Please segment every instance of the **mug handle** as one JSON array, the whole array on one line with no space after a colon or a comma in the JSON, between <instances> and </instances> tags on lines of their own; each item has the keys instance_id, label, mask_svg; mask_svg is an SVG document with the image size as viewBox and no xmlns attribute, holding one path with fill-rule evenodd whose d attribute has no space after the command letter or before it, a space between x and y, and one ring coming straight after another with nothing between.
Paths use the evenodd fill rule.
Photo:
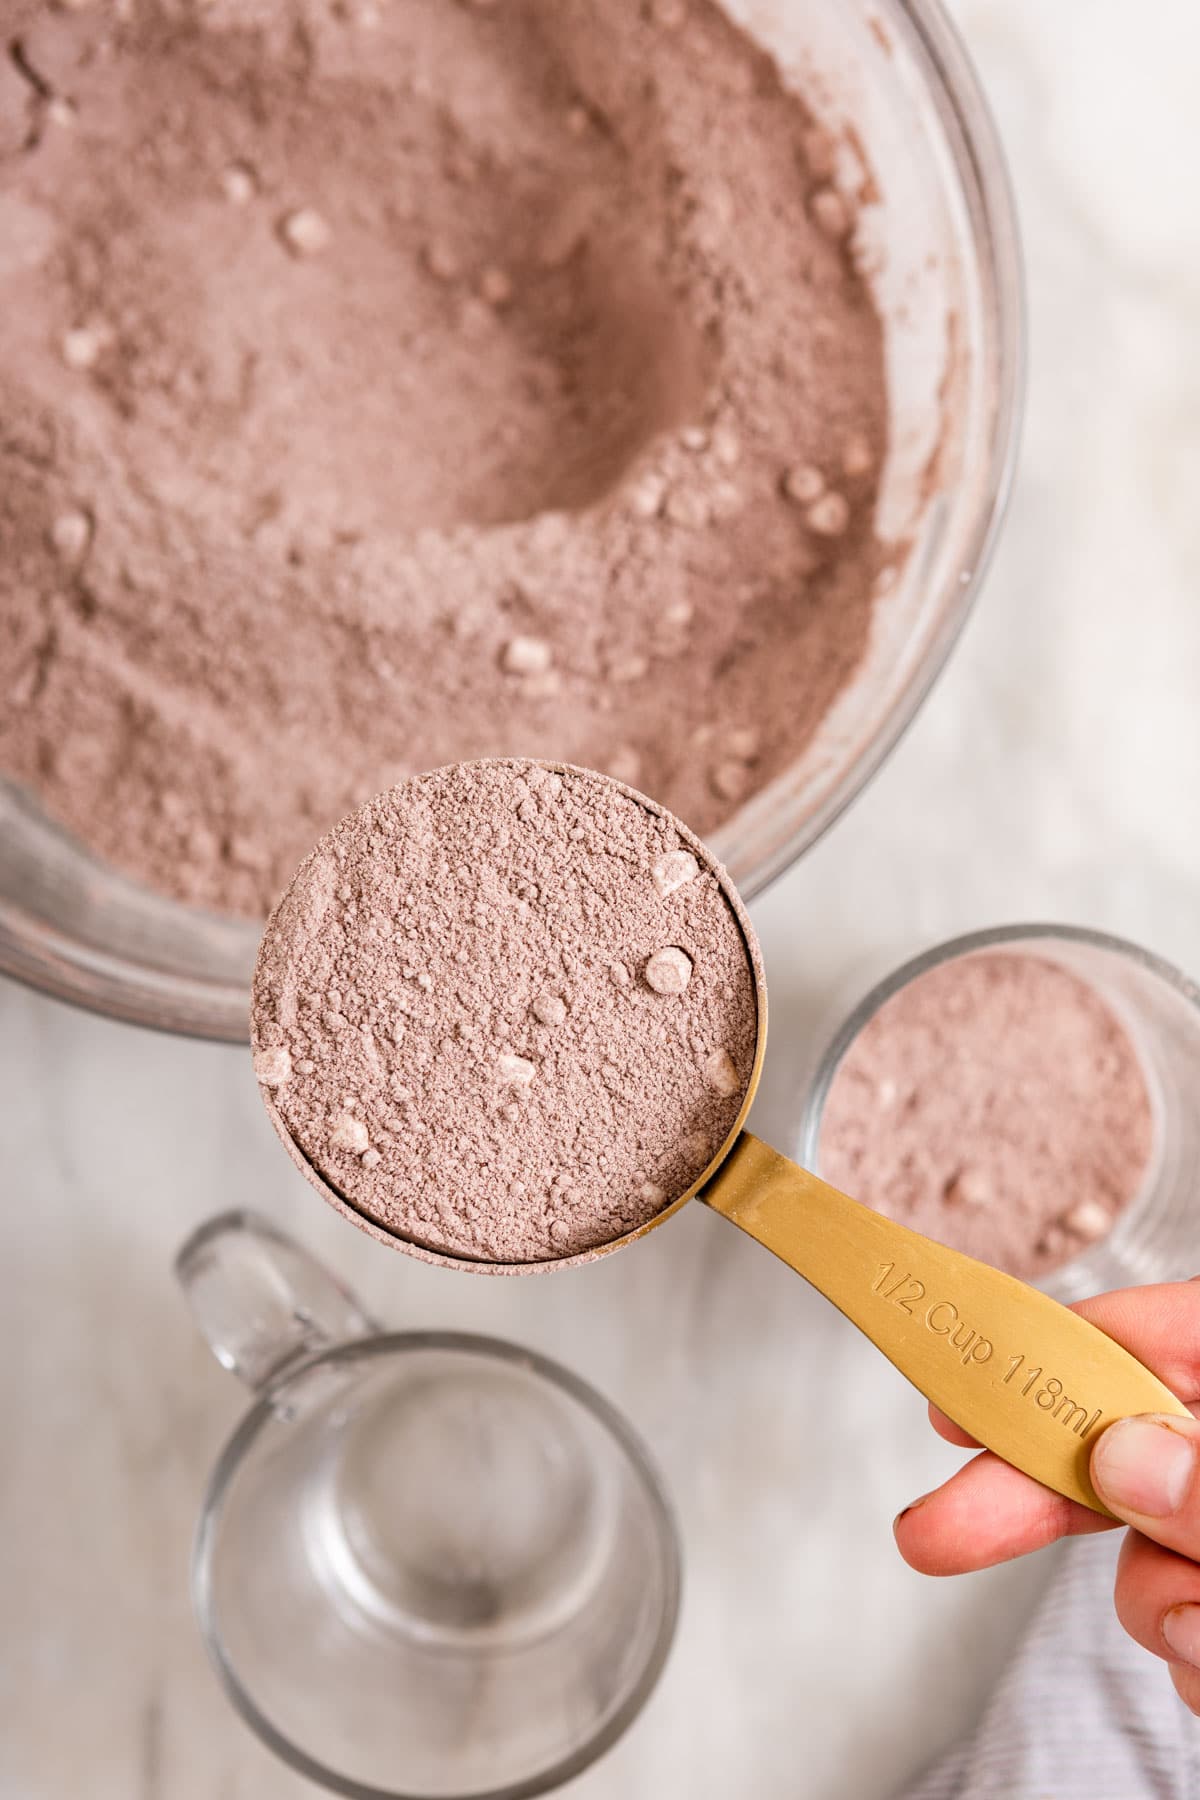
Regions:
<instances>
[{"instance_id":1,"label":"mug handle","mask_svg":"<svg viewBox=\"0 0 1200 1800\"><path fill-rule=\"evenodd\" d=\"M374 1334L379 1329L348 1289L298 1243L258 1213L239 1209L220 1214L199 1227L186 1241L175 1259L175 1271L196 1322L219 1363L257 1392L298 1361L348 1339Z\"/></svg>"}]
</instances>

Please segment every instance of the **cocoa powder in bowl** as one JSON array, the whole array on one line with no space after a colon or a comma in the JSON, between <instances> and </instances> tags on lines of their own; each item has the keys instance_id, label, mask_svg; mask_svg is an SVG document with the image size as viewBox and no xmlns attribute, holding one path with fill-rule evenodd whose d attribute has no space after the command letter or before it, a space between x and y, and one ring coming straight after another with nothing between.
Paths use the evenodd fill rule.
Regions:
<instances>
[{"instance_id":1,"label":"cocoa powder in bowl","mask_svg":"<svg viewBox=\"0 0 1200 1800\"><path fill-rule=\"evenodd\" d=\"M710 0L401 0L122 0L122 4L5 0L0 78L0 769L107 861L181 901L262 918L315 838L366 797L418 770L477 756L540 756L601 768L653 794L704 834L798 760L863 656L881 560L873 519L889 431L882 327L856 255L853 194L833 188L837 150L767 55Z\"/></svg>"},{"instance_id":2,"label":"cocoa powder in bowl","mask_svg":"<svg viewBox=\"0 0 1200 1800\"><path fill-rule=\"evenodd\" d=\"M441 769L390 789L342 821L306 858L266 926L254 980L251 1025L255 1070L275 1126L317 1188L378 1233L455 1258L514 1267L590 1253L648 1222L696 1183L740 1122L752 1083L759 1040L759 955L752 929L728 880L688 830L644 797L596 773L527 761L492 761Z\"/></svg>"}]
</instances>

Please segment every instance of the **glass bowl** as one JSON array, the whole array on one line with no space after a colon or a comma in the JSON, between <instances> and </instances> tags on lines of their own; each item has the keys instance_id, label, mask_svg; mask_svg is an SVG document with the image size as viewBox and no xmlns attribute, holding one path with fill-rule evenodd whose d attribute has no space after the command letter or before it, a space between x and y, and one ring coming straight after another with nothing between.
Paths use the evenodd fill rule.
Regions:
<instances>
[{"instance_id":1,"label":"glass bowl","mask_svg":"<svg viewBox=\"0 0 1200 1800\"><path fill-rule=\"evenodd\" d=\"M1200 1123L1193 1100L1200 1087L1200 987L1166 961L1126 940L1083 927L1035 923L990 928L948 941L903 964L871 989L834 1032L807 1087L796 1152L799 1162L820 1174L820 1138L826 1101L842 1062L868 1023L895 994L943 963L983 952L1031 955L1061 965L1094 989L1124 1026L1142 1066L1154 1114L1155 1147L1140 1188L1107 1233L1034 1283L1065 1303L1105 1290L1192 1276L1200 1265L1200 1228L1197 1217L1195 1172L1200 1152Z\"/></svg>"},{"instance_id":2,"label":"glass bowl","mask_svg":"<svg viewBox=\"0 0 1200 1800\"><path fill-rule=\"evenodd\" d=\"M728 0L727 11L771 53L843 147L839 177L857 188L870 175L874 200L859 209L861 254L884 322L893 437L882 476L876 531L897 549L885 602L879 604L863 663L796 765L747 802L711 843L748 899L804 852L845 808L892 749L931 688L970 610L1001 515L1014 459L1022 368L1021 269L1012 199L994 127L964 49L935 0ZM259 932L252 922L216 917L156 896L101 863L46 819L32 800L0 782L0 969L48 992L121 1019L229 1041L246 1040L249 979Z\"/></svg>"}]
</instances>

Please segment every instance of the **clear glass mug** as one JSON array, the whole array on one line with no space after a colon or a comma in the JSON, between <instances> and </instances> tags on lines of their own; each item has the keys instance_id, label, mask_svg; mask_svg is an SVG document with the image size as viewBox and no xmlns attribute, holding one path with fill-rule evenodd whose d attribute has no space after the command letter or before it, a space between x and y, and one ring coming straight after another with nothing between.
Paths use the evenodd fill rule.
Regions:
<instances>
[{"instance_id":1,"label":"clear glass mug","mask_svg":"<svg viewBox=\"0 0 1200 1800\"><path fill-rule=\"evenodd\" d=\"M1066 1303L1120 1286L1189 1277L1200 1271L1200 987L1166 961L1126 940L1082 927L1035 923L989 928L942 943L894 970L863 997L833 1034L807 1089L796 1155L803 1165L820 1174L820 1137L825 1104L841 1062L870 1020L896 993L944 962L983 951L1027 954L1058 963L1092 986L1125 1026L1142 1066L1154 1112L1155 1150L1140 1190L1106 1235L1035 1284Z\"/></svg>"},{"instance_id":2,"label":"clear glass mug","mask_svg":"<svg viewBox=\"0 0 1200 1800\"><path fill-rule=\"evenodd\" d=\"M670 1506L646 1450L612 1406L571 1373L513 1344L456 1332L383 1333L320 1263L263 1219L235 1211L201 1226L178 1254L177 1275L213 1353L259 1396L220 1455L203 1501L192 1566L193 1601L206 1646L234 1706L272 1750L308 1778L355 1800L509 1800L544 1793L577 1774L620 1737L651 1694L672 1642L681 1588L678 1542Z\"/></svg>"}]
</instances>

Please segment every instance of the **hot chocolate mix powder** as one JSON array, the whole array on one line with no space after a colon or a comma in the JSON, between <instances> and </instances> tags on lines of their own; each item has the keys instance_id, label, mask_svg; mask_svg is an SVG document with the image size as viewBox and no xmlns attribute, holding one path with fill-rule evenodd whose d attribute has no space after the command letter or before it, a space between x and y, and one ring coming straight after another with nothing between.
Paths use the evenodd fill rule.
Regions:
<instances>
[{"instance_id":1,"label":"hot chocolate mix powder","mask_svg":"<svg viewBox=\"0 0 1200 1800\"><path fill-rule=\"evenodd\" d=\"M920 1232L1025 1278L1042 1276L1104 1235L1138 1190L1153 1155L1153 1116L1145 1078L1127 1031L1094 988L1061 965L1025 953L987 952L951 960L934 968L892 997L866 1026L838 1068L825 1106L820 1139L820 1172L845 1191Z\"/></svg>"},{"instance_id":2,"label":"hot chocolate mix powder","mask_svg":"<svg viewBox=\"0 0 1200 1800\"><path fill-rule=\"evenodd\" d=\"M440 1252L503 1263L525 1263L587 1252L648 1221L698 1179L735 1124L753 1071L758 1029L753 933L697 841L635 795L590 772L496 761L435 771L380 796L340 823L308 856L266 927L253 986L252 1036L256 1072L278 1128L351 1209L383 1229Z\"/></svg>"},{"instance_id":3,"label":"hot chocolate mix powder","mask_svg":"<svg viewBox=\"0 0 1200 1800\"><path fill-rule=\"evenodd\" d=\"M879 556L871 524L886 427L881 327L852 255L853 206L831 186L832 147L771 64L708 0L342 0L141 0L69 5L0 1L0 767L106 858L178 898L261 917L320 831L371 793L418 769L483 754L539 754L602 767L648 790L705 833L796 758L861 657Z\"/></svg>"}]
</instances>

